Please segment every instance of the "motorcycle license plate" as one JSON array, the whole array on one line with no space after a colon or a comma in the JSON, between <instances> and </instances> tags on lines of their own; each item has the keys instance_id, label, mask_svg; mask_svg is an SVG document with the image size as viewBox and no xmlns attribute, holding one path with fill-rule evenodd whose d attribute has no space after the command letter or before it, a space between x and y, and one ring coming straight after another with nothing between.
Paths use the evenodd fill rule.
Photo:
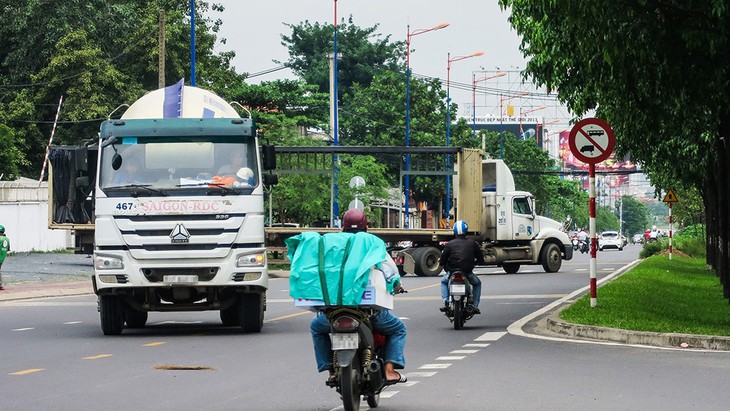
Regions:
<instances>
[{"instance_id":1,"label":"motorcycle license plate","mask_svg":"<svg viewBox=\"0 0 730 411\"><path fill-rule=\"evenodd\" d=\"M464 284L451 284L450 287L450 294L453 295L466 295L466 285Z\"/></svg>"},{"instance_id":2,"label":"motorcycle license plate","mask_svg":"<svg viewBox=\"0 0 730 411\"><path fill-rule=\"evenodd\" d=\"M330 334L332 345L332 350L340 350L357 349L359 344L359 337L358 333L334 333Z\"/></svg>"}]
</instances>

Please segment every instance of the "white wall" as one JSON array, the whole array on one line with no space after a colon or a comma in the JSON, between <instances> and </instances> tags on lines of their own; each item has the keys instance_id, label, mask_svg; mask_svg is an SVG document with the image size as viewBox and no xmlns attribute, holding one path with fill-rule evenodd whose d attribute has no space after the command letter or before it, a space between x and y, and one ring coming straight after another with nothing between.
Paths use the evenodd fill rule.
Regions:
<instances>
[{"instance_id":1,"label":"white wall","mask_svg":"<svg viewBox=\"0 0 730 411\"><path fill-rule=\"evenodd\" d=\"M49 251L73 247L73 237L70 230L48 230L48 191L46 181L39 185L31 180L21 179L14 182L0 181L0 223L6 227L6 235L10 238L11 246L11 251L17 252L38 251Z\"/></svg>"}]
</instances>

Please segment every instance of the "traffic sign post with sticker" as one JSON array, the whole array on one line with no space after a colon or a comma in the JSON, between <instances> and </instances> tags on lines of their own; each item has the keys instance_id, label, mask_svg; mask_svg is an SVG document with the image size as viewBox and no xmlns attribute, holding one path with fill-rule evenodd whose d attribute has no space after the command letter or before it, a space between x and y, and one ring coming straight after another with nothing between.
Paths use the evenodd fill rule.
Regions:
<instances>
[{"instance_id":1,"label":"traffic sign post with sticker","mask_svg":"<svg viewBox=\"0 0 730 411\"><path fill-rule=\"evenodd\" d=\"M664 197L663 202L667 203L669 208L669 226L670 224L669 233L669 245L668 243L669 251L669 260L673 259L672 258L672 243L673 223L672 208L672 204L678 201L677 197L673 191L673 190L669 189Z\"/></svg>"},{"instance_id":2,"label":"traffic sign post with sticker","mask_svg":"<svg viewBox=\"0 0 730 411\"><path fill-rule=\"evenodd\" d=\"M595 186L595 165L605 160L612 154L615 144L615 136L609 124L603 120L596 118L586 118L574 125L569 134L569 146L575 158L589 165L589 231L591 242L590 259L590 306L595 307L597 303L596 259L597 243L596 225Z\"/></svg>"}]
</instances>

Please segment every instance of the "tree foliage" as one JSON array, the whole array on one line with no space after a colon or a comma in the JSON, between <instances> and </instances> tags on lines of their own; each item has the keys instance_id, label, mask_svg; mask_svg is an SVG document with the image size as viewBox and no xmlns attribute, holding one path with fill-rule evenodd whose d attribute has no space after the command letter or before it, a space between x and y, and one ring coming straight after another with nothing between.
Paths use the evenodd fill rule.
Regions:
<instances>
[{"instance_id":1,"label":"tree foliage","mask_svg":"<svg viewBox=\"0 0 730 411\"><path fill-rule=\"evenodd\" d=\"M11 146L22 153L16 163L22 175L35 176L39 173L60 97L64 97L54 143L76 144L97 134L100 121L121 104L133 102L147 90L157 89L158 79L158 38L160 11L164 9L166 30L165 77L172 83L190 73L190 57L189 3L166 0L134 1L69 0L60 7L54 2L31 0L23 2L3 2L0 15L4 23L0 28L3 47L0 51L0 123L12 128L14 136ZM196 45L198 85L220 91L224 82L229 85L242 81L243 76L236 74L229 65L233 53L214 54L213 49L219 22L203 17L209 9L208 1L197 1L196 6Z\"/></svg>"},{"instance_id":2,"label":"tree foliage","mask_svg":"<svg viewBox=\"0 0 730 411\"><path fill-rule=\"evenodd\" d=\"M401 69L398 63L399 57L404 55L404 42L390 42L390 36L383 37L376 33L378 25L362 28L354 24L351 15L345 24L344 18L338 25L338 54L341 54L338 64L338 86L340 97L348 93L355 84L365 87L369 86L373 76L386 70L397 70ZM291 31L291 35L281 34L281 44L288 48L290 58L285 64L309 84L317 85L320 92L328 92L330 81L329 57L334 51L334 26L330 24L312 23L305 21L298 24L285 24Z\"/></svg>"}]
</instances>

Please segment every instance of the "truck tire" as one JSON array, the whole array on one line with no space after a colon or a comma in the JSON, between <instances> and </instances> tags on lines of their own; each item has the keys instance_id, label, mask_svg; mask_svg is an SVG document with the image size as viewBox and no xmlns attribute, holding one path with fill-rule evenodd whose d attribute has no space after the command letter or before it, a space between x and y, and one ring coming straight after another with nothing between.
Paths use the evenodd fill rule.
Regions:
<instances>
[{"instance_id":1,"label":"truck tire","mask_svg":"<svg viewBox=\"0 0 730 411\"><path fill-rule=\"evenodd\" d=\"M439 260L442 252L437 248L433 247L423 247L415 249L412 255L415 262L415 274L419 276L425 276L429 277L438 275L442 270L441 266L439 266Z\"/></svg>"},{"instance_id":2,"label":"truck tire","mask_svg":"<svg viewBox=\"0 0 730 411\"><path fill-rule=\"evenodd\" d=\"M264 306L263 295L260 293L244 293L239 296L238 311L240 325L244 332L251 333L257 333L261 331L263 325L264 315Z\"/></svg>"},{"instance_id":3,"label":"truck tire","mask_svg":"<svg viewBox=\"0 0 730 411\"><path fill-rule=\"evenodd\" d=\"M545 272L550 273L558 272L560 270L562 263L562 254L558 246L554 243L550 243L544 245L541 252L540 260L545 271Z\"/></svg>"},{"instance_id":4,"label":"truck tire","mask_svg":"<svg viewBox=\"0 0 730 411\"><path fill-rule=\"evenodd\" d=\"M238 306L234 304L228 308L220 310L220 316L223 326L227 326L225 327L240 325L240 321L238 309Z\"/></svg>"},{"instance_id":5,"label":"truck tire","mask_svg":"<svg viewBox=\"0 0 730 411\"><path fill-rule=\"evenodd\" d=\"M142 328L145 326L148 319L148 311L139 311L134 309L128 306L124 314L126 323L128 328Z\"/></svg>"},{"instance_id":6,"label":"truck tire","mask_svg":"<svg viewBox=\"0 0 730 411\"><path fill-rule=\"evenodd\" d=\"M502 267L504 271L508 274L514 274L518 272L520 267L520 263L503 263Z\"/></svg>"},{"instance_id":7,"label":"truck tire","mask_svg":"<svg viewBox=\"0 0 730 411\"><path fill-rule=\"evenodd\" d=\"M118 296L114 295L101 295L99 298L99 307L101 327L104 335L120 335L122 332L125 320L121 302Z\"/></svg>"}]
</instances>

